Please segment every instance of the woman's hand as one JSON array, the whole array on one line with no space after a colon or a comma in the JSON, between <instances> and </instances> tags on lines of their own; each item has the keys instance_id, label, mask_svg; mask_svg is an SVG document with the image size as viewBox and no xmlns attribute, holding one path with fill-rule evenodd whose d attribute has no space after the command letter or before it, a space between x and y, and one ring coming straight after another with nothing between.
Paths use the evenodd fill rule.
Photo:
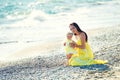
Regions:
<instances>
[{"instance_id":1,"label":"woman's hand","mask_svg":"<svg viewBox=\"0 0 120 80\"><path fill-rule=\"evenodd\" d=\"M70 47L74 48L78 45L76 43L70 43Z\"/></svg>"}]
</instances>

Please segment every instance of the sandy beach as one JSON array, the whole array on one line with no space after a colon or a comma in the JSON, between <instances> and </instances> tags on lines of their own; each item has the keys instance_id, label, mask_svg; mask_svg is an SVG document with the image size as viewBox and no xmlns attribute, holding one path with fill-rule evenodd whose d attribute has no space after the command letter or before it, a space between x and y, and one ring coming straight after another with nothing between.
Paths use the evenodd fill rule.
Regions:
<instances>
[{"instance_id":1,"label":"sandy beach","mask_svg":"<svg viewBox=\"0 0 120 80\"><path fill-rule=\"evenodd\" d=\"M61 45L62 40L58 42L49 43L48 45L44 45L41 49L41 45L38 45L27 48L16 53L8 57L9 58L25 57L27 56L29 57L20 60L7 62L0 62L0 80L119 80L120 78L120 25L116 26L114 26L107 28L109 27L104 28L100 28L87 31L89 38L89 44L90 44L95 56L95 60L96 59L108 60L108 63L103 65L99 65L83 66L75 67L69 66L65 66L64 64L66 60L66 57L63 49ZM47 56L41 56L37 54L50 54ZM35 57L30 57L27 55L33 55L34 52ZM43 51L47 50L46 51L46 52Z\"/></svg>"},{"instance_id":2,"label":"sandy beach","mask_svg":"<svg viewBox=\"0 0 120 80\"><path fill-rule=\"evenodd\" d=\"M50 41L52 42L38 44L29 46L23 49L19 50L14 53L10 55L5 58L6 60L3 61L13 61L20 60L26 58L40 56L38 55L44 56L48 56L52 54L51 51L58 49L59 46L60 48L61 44L61 43Z\"/></svg>"}]
</instances>

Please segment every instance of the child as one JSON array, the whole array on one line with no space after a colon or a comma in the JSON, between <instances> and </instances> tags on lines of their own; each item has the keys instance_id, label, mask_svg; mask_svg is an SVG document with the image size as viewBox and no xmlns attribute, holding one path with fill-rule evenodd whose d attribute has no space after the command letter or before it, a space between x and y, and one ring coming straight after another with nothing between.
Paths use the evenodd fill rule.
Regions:
<instances>
[{"instance_id":1,"label":"child","mask_svg":"<svg viewBox=\"0 0 120 80\"><path fill-rule=\"evenodd\" d=\"M69 65L68 62L72 55L73 54L77 53L75 49L70 46L70 43L76 43L72 40L73 34L73 33L68 32L67 34L67 38L65 42L64 43L66 53L67 59L67 65Z\"/></svg>"}]
</instances>

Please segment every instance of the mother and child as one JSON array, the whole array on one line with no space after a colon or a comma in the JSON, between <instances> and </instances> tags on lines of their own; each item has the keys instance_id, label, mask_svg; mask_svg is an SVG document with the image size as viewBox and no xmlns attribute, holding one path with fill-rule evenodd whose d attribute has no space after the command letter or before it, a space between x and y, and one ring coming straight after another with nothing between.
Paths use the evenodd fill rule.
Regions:
<instances>
[{"instance_id":1,"label":"mother and child","mask_svg":"<svg viewBox=\"0 0 120 80\"><path fill-rule=\"evenodd\" d=\"M86 33L87 32L85 32L82 30L80 28L77 23L74 22L70 24L69 27L69 28L71 32L68 32L66 36L67 37L65 42L64 43L66 53L67 59L67 65L72 66L81 66L86 65L99 64L103 64L107 63L107 61L99 60L94 60L94 56L92 51L88 43L88 37ZM75 40L72 40L73 35L75 38Z\"/></svg>"}]
</instances>

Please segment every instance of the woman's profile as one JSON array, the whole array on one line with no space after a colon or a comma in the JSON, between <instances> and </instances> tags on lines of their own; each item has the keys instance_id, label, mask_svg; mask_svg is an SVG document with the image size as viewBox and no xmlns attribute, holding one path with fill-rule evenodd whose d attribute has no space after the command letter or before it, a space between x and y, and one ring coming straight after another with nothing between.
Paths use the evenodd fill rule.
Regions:
<instances>
[{"instance_id":1,"label":"woman's profile","mask_svg":"<svg viewBox=\"0 0 120 80\"><path fill-rule=\"evenodd\" d=\"M91 65L94 64L103 64L107 63L107 61L99 60L94 60L94 56L92 51L88 43L88 37L86 33L87 32L82 31L78 25L77 23L71 23L69 26L70 29L74 35L77 42L75 43L71 43L70 46L74 48L77 52L77 54L73 54L69 60L69 65L74 66Z\"/></svg>"}]
</instances>

